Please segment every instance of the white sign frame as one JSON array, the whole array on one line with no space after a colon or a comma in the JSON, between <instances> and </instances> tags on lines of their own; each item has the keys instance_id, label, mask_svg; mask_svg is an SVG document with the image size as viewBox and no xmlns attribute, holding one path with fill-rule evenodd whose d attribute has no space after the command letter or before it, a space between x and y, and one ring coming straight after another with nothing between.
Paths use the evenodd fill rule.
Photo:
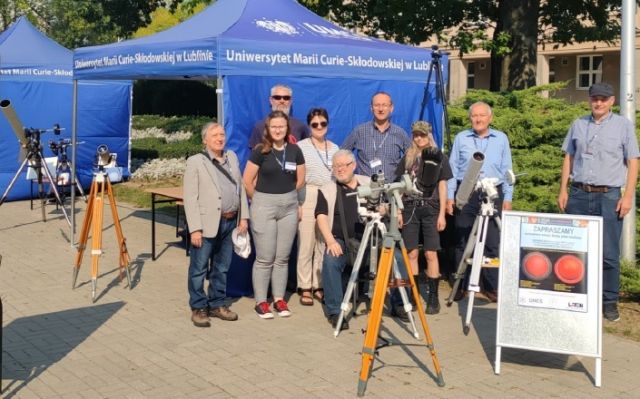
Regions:
<instances>
[{"instance_id":1,"label":"white sign frame","mask_svg":"<svg viewBox=\"0 0 640 399\"><path fill-rule=\"evenodd\" d=\"M592 216L504 211L502 217L500 255L499 296L497 313L495 373L500 375L501 349L506 347L595 358L595 386L601 387L602 347L602 246L603 222L600 216ZM573 260L578 259L583 274L569 277L561 274L562 269L557 268L565 254ZM526 256L534 252L539 272L525 268ZM547 266L551 269L544 273Z\"/></svg>"}]
</instances>

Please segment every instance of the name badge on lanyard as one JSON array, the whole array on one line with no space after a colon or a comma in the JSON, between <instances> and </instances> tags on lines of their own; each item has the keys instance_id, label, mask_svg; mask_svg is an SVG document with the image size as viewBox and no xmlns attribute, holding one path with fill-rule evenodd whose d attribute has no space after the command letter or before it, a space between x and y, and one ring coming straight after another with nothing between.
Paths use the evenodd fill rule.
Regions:
<instances>
[{"instance_id":1,"label":"name badge on lanyard","mask_svg":"<svg viewBox=\"0 0 640 399\"><path fill-rule=\"evenodd\" d=\"M291 162L287 161L284 166L285 171L289 172L293 172L297 170L296 169L297 166L295 162Z\"/></svg>"},{"instance_id":2,"label":"name badge on lanyard","mask_svg":"<svg viewBox=\"0 0 640 399\"><path fill-rule=\"evenodd\" d=\"M382 166L382 162L379 158L375 158L370 161L370 167L373 169L377 168Z\"/></svg>"}]
</instances>

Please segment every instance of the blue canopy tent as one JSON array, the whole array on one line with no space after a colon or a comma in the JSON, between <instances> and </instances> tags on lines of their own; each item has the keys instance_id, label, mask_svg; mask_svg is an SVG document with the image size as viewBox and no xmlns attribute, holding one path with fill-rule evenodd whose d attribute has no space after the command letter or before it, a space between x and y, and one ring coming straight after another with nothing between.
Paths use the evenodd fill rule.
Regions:
<instances>
[{"instance_id":1,"label":"blue canopy tent","mask_svg":"<svg viewBox=\"0 0 640 399\"><path fill-rule=\"evenodd\" d=\"M426 87L429 99L423 117L433 123L437 142L442 143L442 102L435 100L435 82L425 82L432 62L429 50L401 45L355 34L331 23L292 0L218 0L212 5L181 24L151 36L107 45L79 48L74 51L74 79L217 79L218 107L218 120L224 124L228 137L228 147L236 151L243 162L247 158L249 133L254 124L269 112L269 88L278 82L291 86L294 93L293 115L303 120L311 107L325 107L330 115L329 138L339 145L356 124L372 119L370 98L377 90L390 93L394 101L393 121L406 129L419 117ZM441 63L446 80L446 56Z\"/></svg>"},{"instance_id":2,"label":"blue canopy tent","mask_svg":"<svg viewBox=\"0 0 640 399\"><path fill-rule=\"evenodd\" d=\"M48 38L31 25L26 18L20 17L6 30L0 34L0 98L9 100L25 127L50 128L56 123L65 128L59 137L50 132L41 136L44 157L53 156L47 142L56 141L62 138L70 138L72 117L72 70L73 56L72 52ZM107 144L111 151L118 153L118 163L128 169L130 148L129 143L131 104L131 84L127 82L93 82L83 82L78 93L80 106L78 110L78 142L85 142L78 147L77 167L79 179L87 186L91 180L93 159L96 147L101 144ZM0 115L0 160L0 190L4 192L20 167L19 154L19 143L7 119ZM9 193L8 200L28 198L31 194L30 182L26 178L26 168Z\"/></svg>"}]
</instances>

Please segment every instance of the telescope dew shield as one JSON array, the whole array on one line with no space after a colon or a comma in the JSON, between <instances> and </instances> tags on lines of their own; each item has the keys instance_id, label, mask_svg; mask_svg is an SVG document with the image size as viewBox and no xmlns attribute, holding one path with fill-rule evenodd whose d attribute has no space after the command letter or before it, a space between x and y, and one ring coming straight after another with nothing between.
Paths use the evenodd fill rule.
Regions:
<instances>
[{"instance_id":1,"label":"telescope dew shield","mask_svg":"<svg viewBox=\"0 0 640 399\"><path fill-rule=\"evenodd\" d=\"M18 140L20 144L20 152L19 159L22 163L27 155L26 148L27 144L24 130L24 126L19 119L14 109L11 105L10 100L6 99L0 101L0 108L7 119L13 130L14 134Z\"/></svg>"},{"instance_id":2,"label":"telescope dew shield","mask_svg":"<svg viewBox=\"0 0 640 399\"><path fill-rule=\"evenodd\" d=\"M475 152L469 162L468 168L456 194L456 205L460 210L467 204L471 195L475 190L476 184L482 168L484 160L484 154L480 152Z\"/></svg>"}]
</instances>

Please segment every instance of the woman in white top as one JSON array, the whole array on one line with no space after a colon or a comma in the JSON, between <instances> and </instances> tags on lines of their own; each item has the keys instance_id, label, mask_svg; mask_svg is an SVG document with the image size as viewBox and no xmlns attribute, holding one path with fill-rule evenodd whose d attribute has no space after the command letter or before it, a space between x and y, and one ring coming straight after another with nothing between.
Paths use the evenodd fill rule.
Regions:
<instances>
[{"instance_id":1,"label":"woman in white top","mask_svg":"<svg viewBox=\"0 0 640 399\"><path fill-rule=\"evenodd\" d=\"M299 223L298 234L297 282L301 305L308 306L313 305L313 298L322 301L323 295L321 280L322 269L323 246L316 238L315 211L318 189L332 179L332 157L339 150L338 146L326 138L329 120L327 111L323 108L314 108L309 111L307 118L311 133L310 137L302 140L297 143L304 155L306 168L306 194L302 209L302 218Z\"/></svg>"}]
</instances>

